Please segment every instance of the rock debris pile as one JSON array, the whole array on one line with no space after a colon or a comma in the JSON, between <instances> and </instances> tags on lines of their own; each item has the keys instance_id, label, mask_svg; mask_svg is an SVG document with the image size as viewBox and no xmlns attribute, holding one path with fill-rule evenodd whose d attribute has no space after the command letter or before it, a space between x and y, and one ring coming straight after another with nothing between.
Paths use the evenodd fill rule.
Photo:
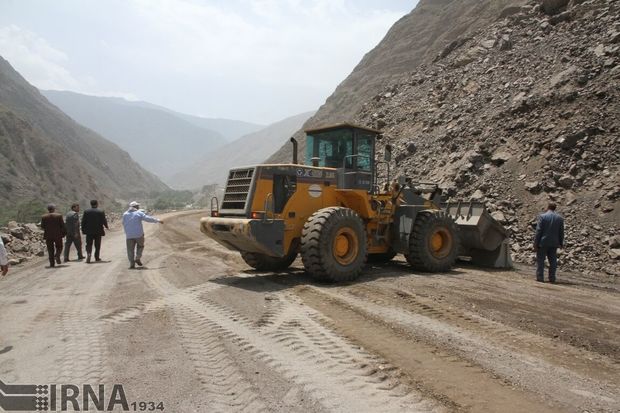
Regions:
<instances>
[{"instance_id":1,"label":"rock debris pile","mask_svg":"<svg viewBox=\"0 0 620 413\"><path fill-rule=\"evenodd\" d=\"M23 224L10 221L7 227L0 228L0 234L7 250L9 259L9 265L15 265L23 262L36 256L40 257L45 255L46 247L43 238L43 231L35 224Z\"/></svg>"},{"instance_id":2,"label":"rock debris pile","mask_svg":"<svg viewBox=\"0 0 620 413\"><path fill-rule=\"evenodd\" d=\"M506 8L495 23L467 38L461 38L448 45L431 64L419 67L404 80L386 86L383 92L364 104L354 121L381 129L394 148L397 172L419 180L440 182L450 198L485 201L494 217L510 228L512 235L513 258L521 262L533 262L534 254L531 250L536 216L550 199L556 201L567 222L566 248L561 253L561 266L593 274L605 272L613 278L620 275L620 174L620 2L609 0L545 0Z\"/></svg>"}]
</instances>

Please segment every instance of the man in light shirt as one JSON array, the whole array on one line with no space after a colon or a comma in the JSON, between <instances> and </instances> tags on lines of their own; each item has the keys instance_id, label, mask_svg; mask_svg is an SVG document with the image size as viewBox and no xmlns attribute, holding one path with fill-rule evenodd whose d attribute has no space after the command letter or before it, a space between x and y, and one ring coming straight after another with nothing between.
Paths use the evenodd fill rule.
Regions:
<instances>
[{"instance_id":1,"label":"man in light shirt","mask_svg":"<svg viewBox=\"0 0 620 413\"><path fill-rule=\"evenodd\" d=\"M163 221L147 215L144 211L140 210L140 206L138 202L134 201L129 204L130 208L123 214L123 225L126 236L127 253L130 265L129 269L135 269L135 265L142 266L141 259L145 244L144 233L142 222L157 223L163 224Z\"/></svg>"},{"instance_id":2,"label":"man in light shirt","mask_svg":"<svg viewBox=\"0 0 620 413\"><path fill-rule=\"evenodd\" d=\"M8 263L8 255L3 242L2 238L0 236L0 272L4 277L8 272L9 268Z\"/></svg>"}]
</instances>

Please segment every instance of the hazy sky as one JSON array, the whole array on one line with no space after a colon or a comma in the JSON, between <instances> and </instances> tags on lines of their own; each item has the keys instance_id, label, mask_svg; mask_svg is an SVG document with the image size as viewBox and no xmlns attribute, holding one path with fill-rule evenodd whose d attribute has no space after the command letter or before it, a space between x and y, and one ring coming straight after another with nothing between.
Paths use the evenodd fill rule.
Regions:
<instances>
[{"instance_id":1,"label":"hazy sky","mask_svg":"<svg viewBox=\"0 0 620 413\"><path fill-rule=\"evenodd\" d=\"M0 52L29 82L42 89L70 90L94 95L117 96L147 101L187 113L209 117L223 117L267 124L291 115L318 108L368 51L381 40L393 23L413 9L418 0L70 0L0 0Z\"/></svg>"}]
</instances>

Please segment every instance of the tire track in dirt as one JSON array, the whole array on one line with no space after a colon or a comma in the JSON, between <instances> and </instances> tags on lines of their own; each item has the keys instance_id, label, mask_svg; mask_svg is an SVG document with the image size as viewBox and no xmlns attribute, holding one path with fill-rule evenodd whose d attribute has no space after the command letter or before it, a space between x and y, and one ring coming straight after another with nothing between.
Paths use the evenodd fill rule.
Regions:
<instances>
[{"instance_id":1,"label":"tire track in dirt","mask_svg":"<svg viewBox=\"0 0 620 413\"><path fill-rule=\"evenodd\" d=\"M305 291L323 298L334 305L350 309L366 318L385 324L395 326L416 337L451 350L457 357L448 355L445 359L455 363L462 363L467 360L512 382L516 382L523 387L536 394L541 393L554 400L556 404L572 408L611 410L620 403L620 390L616 384L592 380L567 369L553 365L524 353L515 351L495 343L492 344L472 333L461 328L455 328L443 322L430 317L369 300L361 299L353 295L335 292L310 286L304 287Z\"/></svg>"},{"instance_id":2,"label":"tire track in dirt","mask_svg":"<svg viewBox=\"0 0 620 413\"><path fill-rule=\"evenodd\" d=\"M175 319L180 329L183 340L183 344L193 363L201 384L208 396L211 410L221 412L237 411L242 412L267 412L268 408L241 372L231 354L227 351L223 337L226 337L226 331L222 330L217 324L197 315L192 311L180 306L175 312Z\"/></svg>"},{"instance_id":3,"label":"tire track in dirt","mask_svg":"<svg viewBox=\"0 0 620 413\"><path fill-rule=\"evenodd\" d=\"M241 411L259 409L266 405L255 390L243 378L243 373L233 364L234 356L226 347L226 343L236 346L237 350L248 354L264 363L288 381L296 384L300 389L330 411L439 411L444 409L434 401L425 400L398 380L394 368L354 346L313 319L321 315L299 302L288 300L284 294L275 293L273 312L266 318L264 323L257 323L232 309L209 298L215 291L205 291L200 297L175 287L157 272L144 275L146 283L165 297L174 314L186 348L201 380L204 389L213 396L213 409L227 406L229 410ZM234 380L226 381L215 379L213 373L221 370Z\"/></svg>"},{"instance_id":4,"label":"tire track in dirt","mask_svg":"<svg viewBox=\"0 0 620 413\"><path fill-rule=\"evenodd\" d=\"M570 287L560 284L536 284L507 276L503 277L491 273L484 275L491 278L493 283L478 276L476 277L441 276L441 282L434 286L443 289L450 289L457 285L456 289L451 292L484 300L496 300L503 297L506 291L510 291L510 300L526 307L532 307L533 291L544 295L544 301L535 303L551 308L562 307L567 314L576 318L582 318L588 322L599 323L607 327L618 328L614 314L620 313L620 302L617 298L618 294L589 289L571 288L569 292L571 297L570 308L566 304L566 295L556 293ZM600 318L593 318L588 315L594 310L598 311Z\"/></svg>"},{"instance_id":5,"label":"tire track in dirt","mask_svg":"<svg viewBox=\"0 0 620 413\"><path fill-rule=\"evenodd\" d=\"M532 333L553 337L557 335L559 339L572 346L582 346L589 351L616 358L619 362L620 348L617 338L620 334L620 327L616 321L620 310L617 306L608 303L619 296L612 294L598 294L582 302L579 298L574 296L575 291L571 290L562 293L561 286L552 291L542 287L541 293L526 285L523 289L531 288L528 297L518 293L516 298L512 292L519 289L513 286L509 294L499 291L485 291L480 288L464 287L459 284L458 288L451 289L447 286L439 285L437 291L445 294L449 294L463 302L468 302L476 306L478 310L505 324L510 324L514 327L526 329ZM524 317L536 319L536 324L519 326L514 322Z\"/></svg>"},{"instance_id":6,"label":"tire track in dirt","mask_svg":"<svg viewBox=\"0 0 620 413\"><path fill-rule=\"evenodd\" d=\"M127 307L115 310L99 317L101 320L114 323L120 323L132 321L142 317L149 313L162 310L168 306L170 302L175 300L175 295L184 296L199 296L207 292L219 289L221 286L210 281L205 283L187 288L180 289L176 292L170 292L170 295L165 296Z\"/></svg>"},{"instance_id":7,"label":"tire track in dirt","mask_svg":"<svg viewBox=\"0 0 620 413\"><path fill-rule=\"evenodd\" d=\"M201 316L188 308L187 303L197 301L196 295L219 289L220 285L209 282L187 289L179 289L166 280L162 275L157 272L144 276L145 281L148 285L163 296L164 303L172 312L182 340L182 344L194 366L202 388L206 392L210 411L223 412L264 412L268 411L266 404L262 401L258 393L244 377L225 345L226 333L215 323L207 317ZM161 257L157 262L163 262L166 257Z\"/></svg>"},{"instance_id":8,"label":"tire track in dirt","mask_svg":"<svg viewBox=\"0 0 620 413\"><path fill-rule=\"evenodd\" d=\"M409 291L397 289L392 286L362 285L356 285L348 288L346 293L383 307L393 307L402 308L414 313L419 314L448 323L457 328L464 328L477 334L484 336L486 341L492 342L496 345L509 347L514 351L526 351L531 354L544 358L549 364L570 366L571 370L576 370L583 374L594 374L604 381L613 382L620 376L620 368L614 360L597 353L574 347L560 341L521 330L487 319L460 307L455 307L452 302L442 303L429 298L426 294L418 293L414 290Z\"/></svg>"},{"instance_id":9,"label":"tire track in dirt","mask_svg":"<svg viewBox=\"0 0 620 413\"><path fill-rule=\"evenodd\" d=\"M388 378L370 366L376 364L377 359L361 350L354 350L350 344L303 313L311 310L306 307L298 308L292 303L288 303L286 311L290 311L293 316L270 331L257 334L252 322L246 317L203 296L203 301L188 303L189 307L199 315L212 318L222 328L244 345L241 350L252 352L281 374L300 385L327 409L331 411L341 411L345 405L347 411L424 411L435 410L439 408L408 389L396 388L399 384L383 383ZM322 341L322 346L315 345Z\"/></svg>"},{"instance_id":10,"label":"tire track in dirt","mask_svg":"<svg viewBox=\"0 0 620 413\"><path fill-rule=\"evenodd\" d=\"M77 284L72 296L75 298L68 303L59 314L57 321L57 330L63 343L62 351L56 361L57 365L57 383L104 383L110 374L106 361L107 346L103 338L103 322L98 319L99 313L106 296L115 283L122 264L108 265L104 272L97 275L93 282Z\"/></svg>"},{"instance_id":11,"label":"tire track in dirt","mask_svg":"<svg viewBox=\"0 0 620 413\"><path fill-rule=\"evenodd\" d=\"M564 343L564 345L585 350L614 359L616 364L620 363L620 348L618 341L620 330L617 320L620 313L620 299L617 290L586 287L580 280L573 284L559 284L555 285L535 283L532 279L514 272L482 272L467 268L459 268L450 273L431 276L412 274L411 277L386 278L390 273L381 268L377 272L371 282L375 285L399 288L405 291L415 291L417 297L425 295L435 299L443 299L460 308L472 310L486 318L516 329ZM399 273L405 266L395 262L389 266L390 270Z\"/></svg>"}]
</instances>

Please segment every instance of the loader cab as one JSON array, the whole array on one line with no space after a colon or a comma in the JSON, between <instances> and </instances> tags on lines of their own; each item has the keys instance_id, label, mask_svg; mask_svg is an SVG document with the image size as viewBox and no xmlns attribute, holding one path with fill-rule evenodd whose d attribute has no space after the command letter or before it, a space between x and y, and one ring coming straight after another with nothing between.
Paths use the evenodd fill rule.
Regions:
<instances>
[{"instance_id":1,"label":"loader cab","mask_svg":"<svg viewBox=\"0 0 620 413\"><path fill-rule=\"evenodd\" d=\"M333 168L337 169L337 180L339 189L363 189L371 192L374 184L375 166L375 144L380 132L375 130L349 124L341 124L332 126L304 131L307 137L306 144L306 164L321 167Z\"/></svg>"}]
</instances>

